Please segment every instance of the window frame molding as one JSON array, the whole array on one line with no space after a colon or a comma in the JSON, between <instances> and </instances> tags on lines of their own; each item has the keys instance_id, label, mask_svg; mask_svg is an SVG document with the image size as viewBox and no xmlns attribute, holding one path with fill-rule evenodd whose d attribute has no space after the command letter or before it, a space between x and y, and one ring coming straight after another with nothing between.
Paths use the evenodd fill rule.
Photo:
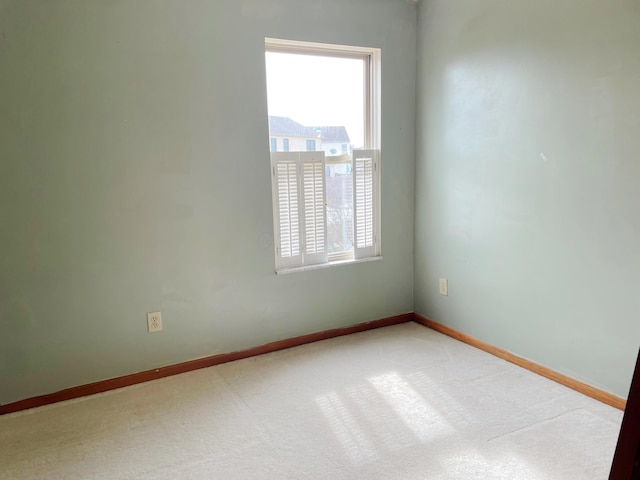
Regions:
<instances>
[{"instance_id":1,"label":"window frame molding","mask_svg":"<svg viewBox=\"0 0 640 480\"><path fill-rule=\"evenodd\" d=\"M364 262L382 258L381 225L381 187L382 179L381 158L382 154L381 135L381 49L376 47L364 47L273 38L265 37L265 52L287 53L301 55L319 56L358 59L363 61L364 75L364 101L363 109L364 131L364 150L373 150L377 151L375 161L377 170L375 177L374 209L376 213L374 217L375 247L375 253L371 257L357 258L355 250L355 237L353 254L337 253L329 254L327 263L289 268L278 267L277 257L278 253L276 244L276 273L279 274L323 268L330 266ZM274 211L274 229L278 230ZM327 164L331 163L331 157L327 157ZM353 153L349 156L355 161Z\"/></svg>"}]
</instances>

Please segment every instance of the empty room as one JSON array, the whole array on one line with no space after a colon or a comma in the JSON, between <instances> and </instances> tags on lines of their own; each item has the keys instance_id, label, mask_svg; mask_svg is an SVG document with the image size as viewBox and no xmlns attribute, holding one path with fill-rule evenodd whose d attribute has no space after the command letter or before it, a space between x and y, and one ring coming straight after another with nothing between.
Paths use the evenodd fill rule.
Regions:
<instances>
[{"instance_id":1,"label":"empty room","mask_svg":"<svg viewBox=\"0 0 640 480\"><path fill-rule=\"evenodd\" d=\"M386 479L633 480L640 479L636 366L640 337L640 0L0 0L0 479Z\"/></svg>"}]
</instances>

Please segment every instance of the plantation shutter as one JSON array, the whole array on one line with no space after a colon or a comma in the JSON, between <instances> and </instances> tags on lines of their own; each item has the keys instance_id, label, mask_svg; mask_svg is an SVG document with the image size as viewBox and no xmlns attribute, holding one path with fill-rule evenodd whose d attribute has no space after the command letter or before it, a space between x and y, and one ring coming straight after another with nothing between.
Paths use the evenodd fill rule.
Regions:
<instances>
[{"instance_id":1,"label":"plantation shutter","mask_svg":"<svg viewBox=\"0 0 640 480\"><path fill-rule=\"evenodd\" d=\"M376 218L378 182L377 150L353 150L354 214L354 258L358 259L377 256L377 231Z\"/></svg>"},{"instance_id":2,"label":"plantation shutter","mask_svg":"<svg viewBox=\"0 0 640 480\"><path fill-rule=\"evenodd\" d=\"M302 181L304 240L304 265L309 265L321 263L326 263L328 259L325 190L325 160L323 151L314 152L299 152L302 174Z\"/></svg>"},{"instance_id":3,"label":"plantation shutter","mask_svg":"<svg viewBox=\"0 0 640 480\"><path fill-rule=\"evenodd\" d=\"M325 205L324 152L319 152L272 152L271 157L274 178L273 186L276 238L276 270L328 262L326 216Z\"/></svg>"},{"instance_id":4,"label":"plantation shutter","mask_svg":"<svg viewBox=\"0 0 640 480\"><path fill-rule=\"evenodd\" d=\"M299 198L298 157L297 153L275 152L271 154L274 179L273 183L274 189L274 205L276 236L276 269L302 266L301 230L299 206Z\"/></svg>"}]
</instances>

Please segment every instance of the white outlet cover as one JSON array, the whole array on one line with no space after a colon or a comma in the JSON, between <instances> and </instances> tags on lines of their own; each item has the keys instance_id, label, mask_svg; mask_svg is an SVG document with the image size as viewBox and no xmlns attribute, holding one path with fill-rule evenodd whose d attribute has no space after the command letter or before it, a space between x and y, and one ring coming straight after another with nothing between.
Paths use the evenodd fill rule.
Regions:
<instances>
[{"instance_id":1,"label":"white outlet cover","mask_svg":"<svg viewBox=\"0 0 640 480\"><path fill-rule=\"evenodd\" d=\"M162 326L162 322L161 311L151 312L147 313L147 317L148 331L150 333L162 331L163 327Z\"/></svg>"},{"instance_id":2,"label":"white outlet cover","mask_svg":"<svg viewBox=\"0 0 640 480\"><path fill-rule=\"evenodd\" d=\"M440 278L439 281L439 294L447 296L448 294L448 280L444 278Z\"/></svg>"}]
</instances>

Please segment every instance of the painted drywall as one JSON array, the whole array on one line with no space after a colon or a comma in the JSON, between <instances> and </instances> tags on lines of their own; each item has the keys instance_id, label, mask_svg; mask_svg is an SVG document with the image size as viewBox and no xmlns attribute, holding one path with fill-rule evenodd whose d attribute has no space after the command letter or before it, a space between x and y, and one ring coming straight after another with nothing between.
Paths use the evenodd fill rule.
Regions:
<instances>
[{"instance_id":1,"label":"painted drywall","mask_svg":"<svg viewBox=\"0 0 640 480\"><path fill-rule=\"evenodd\" d=\"M403 0L113 0L0 0L0 404L91 382L213 354L232 351L303 334L410 312L413 308L413 234L415 130L416 5ZM382 48L382 261L275 276L264 57L265 36ZM162 310L164 331L153 335L146 332L146 311Z\"/></svg>"},{"instance_id":2,"label":"painted drywall","mask_svg":"<svg viewBox=\"0 0 640 480\"><path fill-rule=\"evenodd\" d=\"M421 314L607 391L626 397L640 340L640 61L640 2L627 0L425 0L419 5L415 255L415 308ZM449 279L449 297L438 295L438 277Z\"/></svg>"}]
</instances>

